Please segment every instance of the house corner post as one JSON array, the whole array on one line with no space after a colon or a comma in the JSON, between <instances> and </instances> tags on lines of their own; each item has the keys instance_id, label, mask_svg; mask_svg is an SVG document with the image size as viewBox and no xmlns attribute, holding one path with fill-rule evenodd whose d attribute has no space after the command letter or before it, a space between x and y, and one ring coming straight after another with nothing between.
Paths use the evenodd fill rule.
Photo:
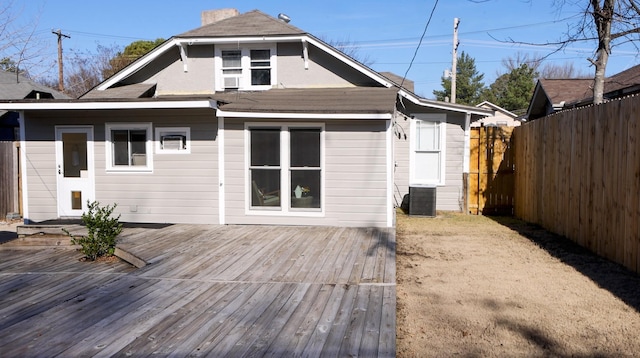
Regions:
<instances>
[{"instance_id":1,"label":"house corner post","mask_svg":"<svg viewBox=\"0 0 640 358\"><path fill-rule=\"evenodd\" d=\"M462 176L463 183L462 204L462 209L465 214L469 214L469 199L470 195L469 190L470 190L469 185L470 159L470 131L471 113L467 112L465 115L464 130L464 139L463 162L463 178Z\"/></svg>"}]
</instances>

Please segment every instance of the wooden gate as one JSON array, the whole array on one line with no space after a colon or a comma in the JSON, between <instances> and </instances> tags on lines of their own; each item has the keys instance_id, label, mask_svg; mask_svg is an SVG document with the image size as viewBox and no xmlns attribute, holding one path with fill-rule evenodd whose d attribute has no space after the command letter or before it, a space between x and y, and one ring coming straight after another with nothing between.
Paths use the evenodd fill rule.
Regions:
<instances>
[{"instance_id":1,"label":"wooden gate","mask_svg":"<svg viewBox=\"0 0 640 358\"><path fill-rule=\"evenodd\" d=\"M500 215L512 215L514 204L514 161L511 138L514 127L478 127L471 128L470 145L470 169L468 186L469 190L468 201L469 212L473 214Z\"/></svg>"}]
</instances>

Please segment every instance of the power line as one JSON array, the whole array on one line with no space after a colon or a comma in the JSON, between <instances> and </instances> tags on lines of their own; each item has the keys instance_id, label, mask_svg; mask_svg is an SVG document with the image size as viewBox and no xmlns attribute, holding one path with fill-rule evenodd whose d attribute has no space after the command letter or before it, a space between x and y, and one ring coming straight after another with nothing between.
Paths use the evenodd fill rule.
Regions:
<instances>
[{"instance_id":1,"label":"power line","mask_svg":"<svg viewBox=\"0 0 640 358\"><path fill-rule=\"evenodd\" d=\"M436 0L433 7L420 39L420 40L408 67L404 75L400 85L401 89L407 76L411 68L419 50L432 18L437 6L439 0Z\"/></svg>"}]
</instances>

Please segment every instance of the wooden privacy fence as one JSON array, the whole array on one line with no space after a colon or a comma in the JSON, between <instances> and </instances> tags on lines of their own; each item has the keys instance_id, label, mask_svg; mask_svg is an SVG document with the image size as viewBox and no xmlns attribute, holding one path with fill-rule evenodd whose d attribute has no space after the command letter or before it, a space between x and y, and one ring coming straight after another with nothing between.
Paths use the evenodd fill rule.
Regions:
<instances>
[{"instance_id":1,"label":"wooden privacy fence","mask_svg":"<svg viewBox=\"0 0 640 358\"><path fill-rule=\"evenodd\" d=\"M640 199L640 97L636 95L600 105L566 111L533 121L516 129L514 133L515 169L515 215L525 221L538 224L551 231L564 236L602 256L619 263L636 272L640 272Z\"/></svg>"},{"instance_id":2,"label":"wooden privacy fence","mask_svg":"<svg viewBox=\"0 0 640 358\"><path fill-rule=\"evenodd\" d=\"M11 141L0 141L0 221L4 220L7 214L19 211L19 192L18 163L18 148L15 142Z\"/></svg>"},{"instance_id":3,"label":"wooden privacy fence","mask_svg":"<svg viewBox=\"0 0 640 358\"><path fill-rule=\"evenodd\" d=\"M514 177L513 154L511 142L513 127L477 127L471 128L470 139L470 170L468 182L469 190L468 207L471 214L492 214L509 215L513 214Z\"/></svg>"}]
</instances>

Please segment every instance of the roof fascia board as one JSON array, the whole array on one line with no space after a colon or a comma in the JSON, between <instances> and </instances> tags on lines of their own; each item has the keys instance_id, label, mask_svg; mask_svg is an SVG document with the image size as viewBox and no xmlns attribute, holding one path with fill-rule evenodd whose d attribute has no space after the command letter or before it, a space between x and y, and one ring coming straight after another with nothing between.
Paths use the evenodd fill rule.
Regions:
<instances>
[{"instance_id":1,"label":"roof fascia board","mask_svg":"<svg viewBox=\"0 0 640 358\"><path fill-rule=\"evenodd\" d=\"M196 108L208 108L217 109L217 104L215 100L191 100L187 101L156 101L134 102L127 101L119 102L54 102L46 103L42 102L34 103L10 103L0 104L0 108L13 111L24 110L91 110L114 109L173 109Z\"/></svg>"},{"instance_id":2,"label":"roof fascia board","mask_svg":"<svg viewBox=\"0 0 640 358\"><path fill-rule=\"evenodd\" d=\"M348 65L374 80L384 86L388 88L392 87L394 84L390 81L376 72L354 60L321 41L317 39L312 36L305 36L305 40L324 51L335 57L339 59Z\"/></svg>"},{"instance_id":3,"label":"roof fascia board","mask_svg":"<svg viewBox=\"0 0 640 358\"><path fill-rule=\"evenodd\" d=\"M105 81L96 88L98 90L103 90L107 89L121 80L134 73L147 64L161 55L166 51L174 46L179 45L179 43L174 39L170 39L163 44L157 47L123 70Z\"/></svg>"},{"instance_id":4,"label":"roof fascia board","mask_svg":"<svg viewBox=\"0 0 640 358\"><path fill-rule=\"evenodd\" d=\"M432 108L463 113L468 113L478 115L491 116L495 116L495 111L491 110L465 106L465 108L461 108L458 106L450 104L445 102L433 101L426 102L426 100L418 97L401 89L398 94L408 99L413 103L420 106Z\"/></svg>"},{"instance_id":5,"label":"roof fascia board","mask_svg":"<svg viewBox=\"0 0 640 358\"><path fill-rule=\"evenodd\" d=\"M186 38L175 38L176 43L183 45L196 45L215 44L238 43L274 42L292 42L301 41L307 37L305 36L298 35L294 36L255 36L233 37L220 37Z\"/></svg>"},{"instance_id":6,"label":"roof fascia board","mask_svg":"<svg viewBox=\"0 0 640 358\"><path fill-rule=\"evenodd\" d=\"M217 109L216 114L218 117L233 118L251 118L274 119L376 119L387 120L392 118L392 113L364 113L366 114L358 113L288 113L254 112L242 112L226 111Z\"/></svg>"}]
</instances>

